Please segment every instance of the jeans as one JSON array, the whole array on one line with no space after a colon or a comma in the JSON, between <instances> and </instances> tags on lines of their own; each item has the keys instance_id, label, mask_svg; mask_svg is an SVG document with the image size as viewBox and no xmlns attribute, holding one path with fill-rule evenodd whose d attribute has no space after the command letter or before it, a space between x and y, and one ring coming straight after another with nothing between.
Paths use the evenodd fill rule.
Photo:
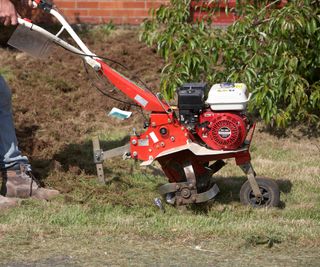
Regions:
<instances>
[{"instance_id":1,"label":"jeans","mask_svg":"<svg viewBox=\"0 0 320 267\"><path fill-rule=\"evenodd\" d=\"M29 168L28 159L26 156L23 156L18 148L18 144L15 131L13 120L12 109L11 90L10 90L2 76L0 76L0 165L1 169L6 168L12 168L17 167L21 164L26 164Z\"/></svg>"}]
</instances>

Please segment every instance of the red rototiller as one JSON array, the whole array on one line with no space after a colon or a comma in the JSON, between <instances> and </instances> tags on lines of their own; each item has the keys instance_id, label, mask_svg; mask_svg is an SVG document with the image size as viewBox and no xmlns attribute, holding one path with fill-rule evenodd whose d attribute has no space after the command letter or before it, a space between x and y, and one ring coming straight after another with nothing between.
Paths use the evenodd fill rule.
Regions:
<instances>
[{"instance_id":1,"label":"red rototiller","mask_svg":"<svg viewBox=\"0 0 320 267\"><path fill-rule=\"evenodd\" d=\"M16 47L32 53L42 53L46 46L41 49L34 49L35 46L25 47L26 35L37 34L37 41L40 32L45 44L49 41L55 43L69 51L82 57L87 64L98 74L108 79L110 83L120 90L144 110L150 113L148 120L144 122L145 133L131 135L130 144L107 151L100 150L99 139L93 139L93 147L94 159L97 169L99 180L105 182L102 161L118 156L142 161L141 166L151 165L154 161L158 161L169 182L159 187L159 192L169 204L178 205L207 202L215 197L219 191L218 186L212 182L212 175L221 169L225 164L224 159L235 158L235 162L243 171L248 179L242 186L240 193L240 199L242 203L256 207L264 207L277 206L281 200L278 185L272 180L264 178L257 178L251 163L249 148L256 124L250 121L246 113L246 107L251 95L247 91L246 85L239 83L227 83L215 84L208 91L206 83L190 83L182 85L177 91L178 99L177 107L172 107L162 99L160 94L155 94L140 87L114 70L99 57L90 51L62 16L48 2L41 0L35 0L35 6L54 16L62 24L62 29L54 35L26 19L19 19L19 35L14 33L9 43ZM71 45L58 36L66 29L79 48ZM19 47L19 43L24 43L24 47Z\"/></svg>"}]
</instances>

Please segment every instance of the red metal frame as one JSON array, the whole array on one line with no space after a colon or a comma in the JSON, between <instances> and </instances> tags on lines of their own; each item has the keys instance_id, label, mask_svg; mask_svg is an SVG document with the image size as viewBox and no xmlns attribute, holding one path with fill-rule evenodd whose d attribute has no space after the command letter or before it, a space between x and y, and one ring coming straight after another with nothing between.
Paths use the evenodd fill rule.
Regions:
<instances>
[{"instance_id":1,"label":"red metal frame","mask_svg":"<svg viewBox=\"0 0 320 267\"><path fill-rule=\"evenodd\" d=\"M139 105L146 111L161 112L165 112L171 108L165 103L160 101L154 94L147 90L140 87L110 67L105 63L101 60L95 60L101 64L101 73L103 73L111 83Z\"/></svg>"},{"instance_id":2,"label":"red metal frame","mask_svg":"<svg viewBox=\"0 0 320 267\"><path fill-rule=\"evenodd\" d=\"M131 137L130 144L131 158L138 159L144 161L152 160L156 159L159 154L170 149L185 145L189 142L195 141L193 135L185 126L181 125L174 112L167 112L171 108L165 103L160 101L154 94L147 90L143 89L114 70L101 60L97 60L101 65L101 74L106 76L109 81L131 99L147 111L152 111L149 118L148 125L148 129L144 133ZM248 150L239 152L220 154L219 155L197 156L189 151L174 152L166 156L157 159L164 167L174 156L183 159L189 158L195 168L196 172L200 175L205 172L204 164L216 160L231 158L235 158L237 166L250 162L250 152ZM168 178L174 181L176 176L168 171ZM250 144L255 125L254 124L248 141Z\"/></svg>"},{"instance_id":3,"label":"red metal frame","mask_svg":"<svg viewBox=\"0 0 320 267\"><path fill-rule=\"evenodd\" d=\"M181 126L174 113L151 113L150 116L149 126L147 130L143 134L136 136L131 136L131 153L132 157L141 160L145 161L154 159L161 153L169 149L172 149L187 144L188 140L193 140L193 137L187 129L183 126ZM165 132L163 135L163 131Z\"/></svg>"}]
</instances>

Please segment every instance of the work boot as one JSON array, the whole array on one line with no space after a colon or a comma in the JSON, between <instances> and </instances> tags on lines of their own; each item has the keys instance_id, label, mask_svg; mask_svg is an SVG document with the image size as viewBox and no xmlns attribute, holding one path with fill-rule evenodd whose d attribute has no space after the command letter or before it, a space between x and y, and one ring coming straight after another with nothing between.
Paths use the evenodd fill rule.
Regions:
<instances>
[{"instance_id":1,"label":"work boot","mask_svg":"<svg viewBox=\"0 0 320 267\"><path fill-rule=\"evenodd\" d=\"M31 197L39 199L49 200L58 195L60 191L50 189L40 188L38 184L30 171L28 171L25 165L21 164L18 169L7 169L2 172L3 182L1 192L1 194L7 197L26 198Z\"/></svg>"},{"instance_id":2,"label":"work boot","mask_svg":"<svg viewBox=\"0 0 320 267\"><path fill-rule=\"evenodd\" d=\"M18 199L14 198L11 198L5 197L1 195L0 196L0 210L7 208L13 207L17 205L18 203Z\"/></svg>"}]
</instances>

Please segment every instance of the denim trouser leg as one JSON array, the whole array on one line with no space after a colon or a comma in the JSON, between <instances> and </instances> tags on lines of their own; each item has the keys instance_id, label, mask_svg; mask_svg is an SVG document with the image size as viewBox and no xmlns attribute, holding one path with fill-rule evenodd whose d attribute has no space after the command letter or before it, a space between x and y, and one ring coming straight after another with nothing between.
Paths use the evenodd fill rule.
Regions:
<instances>
[{"instance_id":1,"label":"denim trouser leg","mask_svg":"<svg viewBox=\"0 0 320 267\"><path fill-rule=\"evenodd\" d=\"M20 163L28 164L28 157L22 156L19 150L13 121L12 109L11 98L11 92L2 76L0 76L0 168L6 167L10 167L16 165Z\"/></svg>"}]
</instances>

